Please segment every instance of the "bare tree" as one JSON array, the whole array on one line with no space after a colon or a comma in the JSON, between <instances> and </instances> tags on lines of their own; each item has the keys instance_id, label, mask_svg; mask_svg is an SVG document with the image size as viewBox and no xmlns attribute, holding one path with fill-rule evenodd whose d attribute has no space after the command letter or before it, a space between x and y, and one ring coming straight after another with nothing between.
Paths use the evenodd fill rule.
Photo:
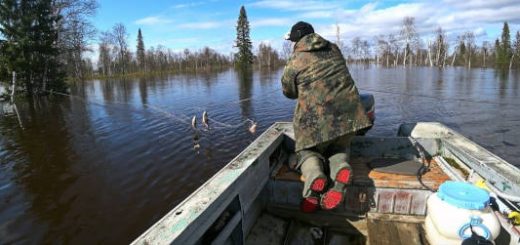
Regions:
<instances>
[{"instance_id":1,"label":"bare tree","mask_svg":"<svg viewBox=\"0 0 520 245\"><path fill-rule=\"evenodd\" d=\"M108 76L112 74L111 63L112 65L112 59L110 50L113 45L111 34L112 33L106 32L102 32L100 36L99 51L98 66L101 74L105 76Z\"/></svg>"},{"instance_id":2,"label":"bare tree","mask_svg":"<svg viewBox=\"0 0 520 245\"><path fill-rule=\"evenodd\" d=\"M434 61L435 66L442 67L444 64L444 60L447 55L448 49L448 45L447 38L446 34L441 27L438 27L435 31L435 40L431 47L433 51L434 60L432 56L432 58Z\"/></svg>"},{"instance_id":3,"label":"bare tree","mask_svg":"<svg viewBox=\"0 0 520 245\"><path fill-rule=\"evenodd\" d=\"M388 37L388 39L391 49L393 53L394 59L393 64L394 62L394 66L397 66L399 58L399 54L400 48L399 42L395 35L391 34Z\"/></svg>"},{"instance_id":4,"label":"bare tree","mask_svg":"<svg viewBox=\"0 0 520 245\"><path fill-rule=\"evenodd\" d=\"M463 34L465 43L465 57L466 63L468 68L471 68L471 60L475 51L475 36L473 32L469 31Z\"/></svg>"},{"instance_id":5,"label":"bare tree","mask_svg":"<svg viewBox=\"0 0 520 245\"><path fill-rule=\"evenodd\" d=\"M400 34L401 38L404 42L404 50L403 65L406 66L409 51L414 49L417 47L419 39L418 35L416 31L415 22L415 18L413 17L405 17L403 20L403 25Z\"/></svg>"},{"instance_id":6,"label":"bare tree","mask_svg":"<svg viewBox=\"0 0 520 245\"><path fill-rule=\"evenodd\" d=\"M127 42L128 34L126 28L122 23L117 23L113 28L112 32L112 36L113 40L116 45L116 52L118 53L119 59L119 63L120 73L125 74L127 66L127 62L126 58L128 50L128 46Z\"/></svg>"},{"instance_id":7,"label":"bare tree","mask_svg":"<svg viewBox=\"0 0 520 245\"><path fill-rule=\"evenodd\" d=\"M360 48L361 54L362 56L362 60L364 63L368 63L369 62L370 52L370 45L368 41L366 40L362 40Z\"/></svg>"},{"instance_id":8,"label":"bare tree","mask_svg":"<svg viewBox=\"0 0 520 245\"><path fill-rule=\"evenodd\" d=\"M66 64L68 73L77 78L83 78L83 54L88 51L92 51L89 47L90 43L95 39L96 29L91 22L90 19L95 15L98 5L96 0L53 0L53 11L55 15L62 16L56 24L58 31L58 46L61 51L61 58L64 62Z\"/></svg>"},{"instance_id":9,"label":"bare tree","mask_svg":"<svg viewBox=\"0 0 520 245\"><path fill-rule=\"evenodd\" d=\"M354 61L358 62L361 57L361 50L362 40L358 37L354 37L351 41L351 53L354 60Z\"/></svg>"},{"instance_id":10,"label":"bare tree","mask_svg":"<svg viewBox=\"0 0 520 245\"><path fill-rule=\"evenodd\" d=\"M486 63L486 59L489 54L490 49L490 45L488 41L483 41L481 48L481 53L483 61L482 65L483 67L487 67Z\"/></svg>"},{"instance_id":11,"label":"bare tree","mask_svg":"<svg viewBox=\"0 0 520 245\"><path fill-rule=\"evenodd\" d=\"M288 60L292 53L292 48L293 50L292 43L289 41L284 41L284 43L282 45L282 53L283 59Z\"/></svg>"},{"instance_id":12,"label":"bare tree","mask_svg":"<svg viewBox=\"0 0 520 245\"><path fill-rule=\"evenodd\" d=\"M386 59L386 66L389 66L389 59L391 52L389 41L387 41L384 35L380 35L375 37L375 41L377 46L376 63L378 64L380 63L382 58Z\"/></svg>"},{"instance_id":13,"label":"bare tree","mask_svg":"<svg viewBox=\"0 0 520 245\"><path fill-rule=\"evenodd\" d=\"M336 45L338 46L339 50L343 51L344 47L344 45L342 41L341 40L341 36L340 27L337 22L336 25Z\"/></svg>"}]
</instances>

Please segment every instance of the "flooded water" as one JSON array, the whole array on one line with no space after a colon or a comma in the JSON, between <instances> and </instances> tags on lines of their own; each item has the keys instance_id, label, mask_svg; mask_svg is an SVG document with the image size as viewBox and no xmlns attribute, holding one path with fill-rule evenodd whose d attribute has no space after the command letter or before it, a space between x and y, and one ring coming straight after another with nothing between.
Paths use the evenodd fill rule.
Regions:
<instances>
[{"instance_id":1,"label":"flooded water","mask_svg":"<svg viewBox=\"0 0 520 245\"><path fill-rule=\"evenodd\" d=\"M281 71L239 74L230 70L217 73L190 75L174 75L144 79L91 81L72 86L73 97L59 97L50 99L17 103L20 120L13 114L0 116L0 243L111 243L122 244L130 242L222 167L275 121L291 121L294 102L283 97L280 88ZM369 135L394 135L400 123L419 121L441 121L516 165L520 167L520 77L518 73L499 74L493 70L452 68L441 70L433 68L387 68L351 66L351 72L362 92L372 92L376 98L376 123ZM200 118L205 109L211 118L209 131L201 125ZM199 118L198 131L191 128L191 118L194 114ZM247 130L250 125L249 119L258 123L256 135Z\"/></svg>"}]
</instances>

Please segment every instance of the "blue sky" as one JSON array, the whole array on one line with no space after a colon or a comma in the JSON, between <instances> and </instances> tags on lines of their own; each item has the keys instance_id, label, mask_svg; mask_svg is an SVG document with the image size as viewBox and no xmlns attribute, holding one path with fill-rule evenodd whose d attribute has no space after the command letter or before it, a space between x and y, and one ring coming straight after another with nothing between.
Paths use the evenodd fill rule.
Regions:
<instances>
[{"instance_id":1,"label":"blue sky","mask_svg":"<svg viewBox=\"0 0 520 245\"><path fill-rule=\"evenodd\" d=\"M108 30L116 23L124 23L129 33L129 45L134 51L138 27L142 29L146 47L162 45L177 52L185 48L198 49L207 46L226 54L234 51L232 47L235 36L235 26L241 4L245 6L251 26L251 37L255 47L261 42L268 42L278 49L283 42L282 37L295 22L302 20L312 23L316 31L327 38L335 40L336 24L340 27L342 41L347 43L355 36L370 40L378 34L398 34L402 20L406 16L415 16L417 28L423 39L427 40L435 29L439 26L446 30L450 39L455 40L456 36L465 31L473 31L477 36L479 42L483 40L493 40L499 35L504 21L509 21L512 34L520 29L520 0L439 0L409 1L392 0L388 1L364 1L360 0L342 1L296 0L252 0L244 1L222 0L180 1L153 0L148 1L136 0L99 0L100 7L94 19L94 23L99 30Z\"/></svg>"}]
</instances>

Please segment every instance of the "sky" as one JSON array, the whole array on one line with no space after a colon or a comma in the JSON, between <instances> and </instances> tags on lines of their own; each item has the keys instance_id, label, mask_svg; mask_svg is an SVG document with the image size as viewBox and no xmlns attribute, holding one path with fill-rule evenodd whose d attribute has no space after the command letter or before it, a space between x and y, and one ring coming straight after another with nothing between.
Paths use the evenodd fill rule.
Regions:
<instances>
[{"instance_id":1,"label":"sky","mask_svg":"<svg viewBox=\"0 0 520 245\"><path fill-rule=\"evenodd\" d=\"M438 0L404 1L399 0L377 1L351 0L346 1L292 0L251 0L245 1L227 0L175 1L169 0L99 0L100 6L93 22L100 31L110 30L115 23L124 23L129 33L129 47L135 51L137 31L141 28L146 48L159 45L178 51L185 49L197 50L207 46L225 54L235 52L233 45L240 6L245 6L251 30L251 38L255 47L262 42L269 43L276 48L281 48L283 37L294 23L301 20L312 24L316 32L331 40L336 40L336 25L339 26L341 41L348 43L353 37L360 37L369 40L374 40L374 36L381 34L398 34L405 16L415 17L417 29L423 40L431 39L433 31L440 26L445 30L451 40L455 40L456 36L466 31L472 31L476 34L478 43L487 40L492 41L499 37L504 21L509 22L512 39L520 27L520 0Z\"/></svg>"}]
</instances>

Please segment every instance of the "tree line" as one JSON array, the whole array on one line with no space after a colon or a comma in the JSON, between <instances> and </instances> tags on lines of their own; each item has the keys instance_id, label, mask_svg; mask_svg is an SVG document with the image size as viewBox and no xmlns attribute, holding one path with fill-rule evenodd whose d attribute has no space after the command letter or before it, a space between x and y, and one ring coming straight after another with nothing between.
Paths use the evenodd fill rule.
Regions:
<instances>
[{"instance_id":1,"label":"tree line","mask_svg":"<svg viewBox=\"0 0 520 245\"><path fill-rule=\"evenodd\" d=\"M128 46L128 30L122 23L115 24L110 30L98 32L90 20L95 14L98 7L96 0L1 0L0 5L0 81L5 82L15 80L15 90L22 90L29 94L43 94L50 90L67 91L66 78L80 80L96 76L113 76L139 73L143 74L159 72L188 71L201 71L231 67L250 68L273 68L283 65L292 52L292 46L285 42L280 52L266 43L259 43L255 56L252 51L252 44L249 24L244 6L240 8L236 29L236 37L234 47L238 52L226 55L207 47L194 51L187 49L177 53L161 45L146 48L143 33L140 28L137 33L137 44L135 49ZM351 40L349 45L342 44L339 25L336 42L343 51L348 62L363 63L374 63L386 66L433 66L493 67L503 69L511 69L520 68L520 32L516 32L512 42L508 22L504 23L501 36L492 43L484 40L480 45L476 44L476 34L470 31L451 37L440 27L433 32L430 38L423 39L418 35L414 17L404 17L400 32L376 36L372 41L356 37ZM86 54L92 51L93 43L96 39L98 52L97 62L93 62Z\"/></svg>"},{"instance_id":2,"label":"tree line","mask_svg":"<svg viewBox=\"0 0 520 245\"><path fill-rule=\"evenodd\" d=\"M99 52L97 73L104 76L122 75L132 73L167 72L182 71L202 71L233 67L246 68L254 63L260 68L274 68L284 63L284 61L278 51L273 48L267 43L259 43L256 56L252 51L252 43L250 37L250 29L245 8L242 6L240 11L236 29L237 35L234 47L238 49L237 53L226 55L220 53L209 47L205 47L199 50L193 51L185 49L181 52L175 52L161 45L147 49L144 40L143 33L140 28L137 33L137 43L134 54L128 46L128 33L126 27L121 23L114 25L112 29L101 33L100 40L98 48ZM90 66L89 73L94 72L95 68Z\"/></svg>"},{"instance_id":3,"label":"tree line","mask_svg":"<svg viewBox=\"0 0 520 245\"><path fill-rule=\"evenodd\" d=\"M339 25L337 28L337 42L345 55L348 62L353 63L373 63L385 66L429 66L433 67L460 66L470 68L474 67L508 69L520 69L520 31L516 32L514 40L512 43L508 23L504 22L501 36L495 40L494 44L484 40L479 46L476 42L476 34L470 30L458 35L451 41L446 32L440 27L436 28L430 38L422 39L417 31L414 17L404 17L399 33L381 34L368 41L357 36L351 40L350 45L345 45L341 42Z\"/></svg>"},{"instance_id":4,"label":"tree line","mask_svg":"<svg viewBox=\"0 0 520 245\"><path fill-rule=\"evenodd\" d=\"M82 80L97 76L115 76L139 73L143 74L161 72L186 71L199 71L254 64L261 68L273 68L284 63L279 52L266 43L259 44L257 56L252 53L252 44L249 34L249 24L245 9L242 5L237 23L237 37L234 47L238 49L237 53L226 55L220 53L209 47L205 47L195 51L186 49L180 52L174 52L162 45L146 48L142 30L138 29L135 53L128 45L128 30L123 24L117 23L109 30L99 32L92 24L91 19L96 13L98 6L96 0L1 0L0 5L0 82L16 81L15 86L8 88L23 91L28 95L45 94L49 91L67 92L66 79ZM98 52L97 63L86 54L91 53L96 39Z\"/></svg>"},{"instance_id":5,"label":"tree line","mask_svg":"<svg viewBox=\"0 0 520 245\"><path fill-rule=\"evenodd\" d=\"M25 0L1 0L0 5L0 81L11 80L11 76L16 79L15 89L23 90L30 94L39 94L44 93L48 90L56 90L63 91L67 89L64 81L65 75L80 77L84 66L84 61L83 57L86 51L89 51L88 44L94 38L96 31L89 18L93 16L98 6L96 0L41 0L37 1Z\"/></svg>"}]
</instances>

